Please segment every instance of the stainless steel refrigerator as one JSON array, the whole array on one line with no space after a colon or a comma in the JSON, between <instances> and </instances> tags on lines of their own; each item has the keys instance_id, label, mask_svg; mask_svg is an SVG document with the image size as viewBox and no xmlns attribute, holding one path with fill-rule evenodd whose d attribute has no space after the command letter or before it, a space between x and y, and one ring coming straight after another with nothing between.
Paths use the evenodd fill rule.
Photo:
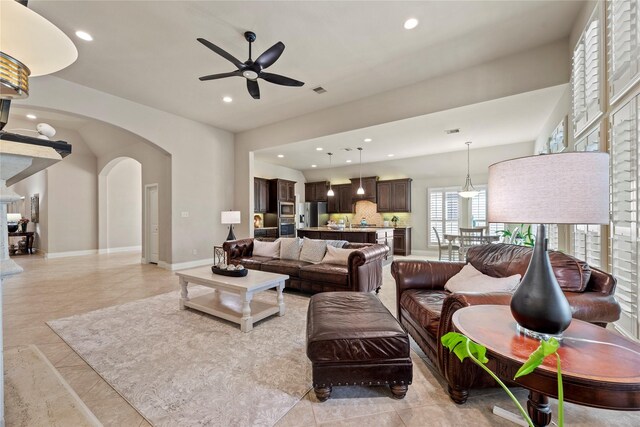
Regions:
<instances>
[{"instance_id":1,"label":"stainless steel refrigerator","mask_svg":"<svg viewBox=\"0 0 640 427\"><path fill-rule=\"evenodd\" d=\"M301 223L303 223L305 227L314 227L325 226L329 220L329 215L327 212L327 202L305 202L304 205L303 218L301 218Z\"/></svg>"}]
</instances>

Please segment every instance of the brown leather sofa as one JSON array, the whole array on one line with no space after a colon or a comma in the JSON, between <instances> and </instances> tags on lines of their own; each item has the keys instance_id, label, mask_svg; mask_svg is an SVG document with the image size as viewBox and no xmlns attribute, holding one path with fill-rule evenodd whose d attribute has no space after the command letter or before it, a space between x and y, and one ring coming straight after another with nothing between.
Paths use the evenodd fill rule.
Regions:
<instances>
[{"instance_id":1,"label":"brown leather sofa","mask_svg":"<svg viewBox=\"0 0 640 427\"><path fill-rule=\"evenodd\" d=\"M285 287L312 293L332 291L343 291L378 292L382 284L382 263L388 251L387 246L376 244L369 244L349 243L342 247L346 249L357 249L349 255L348 266L322 263L318 264L296 260L287 260L270 258L253 255L253 238L224 242L223 247L229 264L243 264L246 268L290 275Z\"/></svg>"},{"instance_id":2,"label":"brown leather sofa","mask_svg":"<svg viewBox=\"0 0 640 427\"><path fill-rule=\"evenodd\" d=\"M440 344L440 337L453 330L452 317L455 311L467 306L485 304L508 305L511 298L511 293L456 293L450 293L444 289L444 284L466 264L462 262L417 261L393 261L391 271L396 283L398 319L446 379L450 396L457 404L466 402L469 388L495 386L493 380L469 361L462 363ZM620 307L614 297L616 282L614 277L598 269L589 266L584 262L560 252L550 251L550 259L555 275L571 306L573 317L602 326L617 320L620 315ZM504 244L491 244L471 247L467 253L467 261L484 274L495 277L506 277L515 274L525 274L531 255L531 248Z\"/></svg>"}]
</instances>

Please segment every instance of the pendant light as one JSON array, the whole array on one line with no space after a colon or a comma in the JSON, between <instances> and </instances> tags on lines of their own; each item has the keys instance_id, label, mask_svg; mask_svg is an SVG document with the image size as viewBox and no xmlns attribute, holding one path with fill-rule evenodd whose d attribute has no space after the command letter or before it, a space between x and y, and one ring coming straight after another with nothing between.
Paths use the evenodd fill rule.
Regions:
<instances>
[{"instance_id":1,"label":"pendant light","mask_svg":"<svg viewBox=\"0 0 640 427\"><path fill-rule=\"evenodd\" d=\"M334 196L334 192L331 187L331 182L329 179L329 189L327 193L327 196L331 197ZM332 161L331 161L333 153L329 152L330 153L327 153L329 157L330 161L330 168L331 166Z\"/></svg>"},{"instance_id":2,"label":"pendant light","mask_svg":"<svg viewBox=\"0 0 640 427\"><path fill-rule=\"evenodd\" d=\"M465 184L461 191L459 193L460 196L464 198L470 198L474 197L480 193L473 186L470 177L470 169L469 154L471 141L467 141L465 144L467 145L467 172Z\"/></svg>"},{"instance_id":3,"label":"pendant light","mask_svg":"<svg viewBox=\"0 0 640 427\"><path fill-rule=\"evenodd\" d=\"M358 147L360 160L359 159L360 166L359 164L360 174L359 172L360 178L360 184L358 189L357 190L357 194L359 195L363 195L366 193L365 192L362 186L362 147Z\"/></svg>"}]
</instances>

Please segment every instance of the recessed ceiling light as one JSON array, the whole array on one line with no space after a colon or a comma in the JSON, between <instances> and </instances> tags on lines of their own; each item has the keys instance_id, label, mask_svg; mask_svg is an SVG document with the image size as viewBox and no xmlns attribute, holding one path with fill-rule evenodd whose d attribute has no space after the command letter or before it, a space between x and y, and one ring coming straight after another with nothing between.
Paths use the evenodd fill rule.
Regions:
<instances>
[{"instance_id":1,"label":"recessed ceiling light","mask_svg":"<svg viewBox=\"0 0 640 427\"><path fill-rule=\"evenodd\" d=\"M353 161L351 160L346 160L346 163L350 163Z\"/></svg>"},{"instance_id":2,"label":"recessed ceiling light","mask_svg":"<svg viewBox=\"0 0 640 427\"><path fill-rule=\"evenodd\" d=\"M365 137L364 142L370 142L373 140L370 138L366 138Z\"/></svg>"},{"instance_id":3,"label":"recessed ceiling light","mask_svg":"<svg viewBox=\"0 0 640 427\"><path fill-rule=\"evenodd\" d=\"M278 158L282 158L285 156L282 154L278 154L277 156Z\"/></svg>"},{"instance_id":4,"label":"recessed ceiling light","mask_svg":"<svg viewBox=\"0 0 640 427\"><path fill-rule=\"evenodd\" d=\"M386 156L390 157L394 157L394 154L389 154Z\"/></svg>"},{"instance_id":5,"label":"recessed ceiling light","mask_svg":"<svg viewBox=\"0 0 640 427\"><path fill-rule=\"evenodd\" d=\"M404 23L404 28L408 30L415 28L418 24L419 22L417 19L413 18L408 18Z\"/></svg>"},{"instance_id":6,"label":"recessed ceiling light","mask_svg":"<svg viewBox=\"0 0 640 427\"><path fill-rule=\"evenodd\" d=\"M75 32L76 36L83 40L88 41L93 41L93 37L88 33L80 30Z\"/></svg>"},{"instance_id":7,"label":"recessed ceiling light","mask_svg":"<svg viewBox=\"0 0 640 427\"><path fill-rule=\"evenodd\" d=\"M37 116L33 114L29 113L31 114L27 114L26 117L29 119L33 119L31 120L37 119Z\"/></svg>"},{"instance_id":8,"label":"recessed ceiling light","mask_svg":"<svg viewBox=\"0 0 640 427\"><path fill-rule=\"evenodd\" d=\"M318 166L314 164L311 165L312 168L316 168Z\"/></svg>"},{"instance_id":9,"label":"recessed ceiling light","mask_svg":"<svg viewBox=\"0 0 640 427\"><path fill-rule=\"evenodd\" d=\"M322 147L318 147L317 146L316 151L321 151L324 149Z\"/></svg>"},{"instance_id":10,"label":"recessed ceiling light","mask_svg":"<svg viewBox=\"0 0 640 427\"><path fill-rule=\"evenodd\" d=\"M225 96L222 98L223 102L228 103L230 103L234 100L229 96Z\"/></svg>"}]
</instances>

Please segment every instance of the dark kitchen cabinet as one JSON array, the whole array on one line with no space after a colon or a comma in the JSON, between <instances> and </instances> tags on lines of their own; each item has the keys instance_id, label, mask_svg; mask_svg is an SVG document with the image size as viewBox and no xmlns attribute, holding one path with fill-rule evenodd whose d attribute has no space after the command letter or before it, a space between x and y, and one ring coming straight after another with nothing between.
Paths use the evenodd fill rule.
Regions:
<instances>
[{"instance_id":1,"label":"dark kitchen cabinet","mask_svg":"<svg viewBox=\"0 0 640 427\"><path fill-rule=\"evenodd\" d=\"M351 195L351 184L344 184L340 185L336 185L332 186L335 195L331 197L328 197L328 202L327 209L328 213L351 213L353 210L353 205Z\"/></svg>"},{"instance_id":2,"label":"dark kitchen cabinet","mask_svg":"<svg viewBox=\"0 0 640 427\"><path fill-rule=\"evenodd\" d=\"M377 212L411 212L411 179L400 179L396 180L377 181Z\"/></svg>"},{"instance_id":3,"label":"dark kitchen cabinet","mask_svg":"<svg viewBox=\"0 0 640 427\"><path fill-rule=\"evenodd\" d=\"M269 181L269 187L270 207L273 211L277 210L277 202L295 202L295 182L281 179L273 179Z\"/></svg>"},{"instance_id":4,"label":"dark kitchen cabinet","mask_svg":"<svg viewBox=\"0 0 640 427\"><path fill-rule=\"evenodd\" d=\"M269 212L269 184L268 180L261 178L254 178L254 213L265 213Z\"/></svg>"},{"instance_id":5,"label":"dark kitchen cabinet","mask_svg":"<svg viewBox=\"0 0 640 427\"><path fill-rule=\"evenodd\" d=\"M322 181L320 182L313 182L305 183L305 202L328 202L327 190L328 191L328 181Z\"/></svg>"},{"instance_id":6,"label":"dark kitchen cabinet","mask_svg":"<svg viewBox=\"0 0 640 427\"><path fill-rule=\"evenodd\" d=\"M404 227L402 228L394 228L393 233L393 254L406 256L411 255L411 227Z\"/></svg>"},{"instance_id":7,"label":"dark kitchen cabinet","mask_svg":"<svg viewBox=\"0 0 640 427\"><path fill-rule=\"evenodd\" d=\"M376 203L377 187L377 183L378 177L362 177L362 186L365 192L365 195L358 195L357 191L360 186L360 178L352 178L351 180L352 194L351 194L353 202L356 202L360 200L367 200Z\"/></svg>"}]
</instances>

